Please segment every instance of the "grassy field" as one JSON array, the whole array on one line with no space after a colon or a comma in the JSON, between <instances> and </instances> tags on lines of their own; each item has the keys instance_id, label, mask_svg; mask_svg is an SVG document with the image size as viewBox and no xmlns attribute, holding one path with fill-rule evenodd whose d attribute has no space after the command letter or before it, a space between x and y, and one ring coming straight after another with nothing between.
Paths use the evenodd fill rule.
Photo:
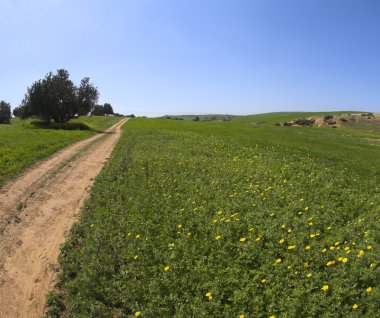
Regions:
<instances>
[{"instance_id":1,"label":"grassy field","mask_svg":"<svg viewBox=\"0 0 380 318\"><path fill-rule=\"evenodd\" d=\"M99 176L79 223L75 225L68 240L62 248L60 259L62 270L58 284L61 292L48 296L51 318L64 306L66 317L257 317L261 318L300 317L376 317L380 311L380 195L380 146L368 140L379 141L380 133L347 129L296 127L276 127L272 123L309 115L280 113L245 117L228 122L165 121L161 119L136 119L130 120L110 162ZM250 124L264 121L260 126Z\"/></svg>"},{"instance_id":2,"label":"grassy field","mask_svg":"<svg viewBox=\"0 0 380 318\"><path fill-rule=\"evenodd\" d=\"M95 131L88 130L86 131L76 131L44 129L37 129L31 124L31 120L27 120L23 121L17 118L13 118L10 125L0 125L0 187L8 180L18 174L23 170L39 160L70 144L90 136L97 130L102 130L118 121L121 118L111 117L82 117L73 121L82 123L87 125Z\"/></svg>"}]
</instances>

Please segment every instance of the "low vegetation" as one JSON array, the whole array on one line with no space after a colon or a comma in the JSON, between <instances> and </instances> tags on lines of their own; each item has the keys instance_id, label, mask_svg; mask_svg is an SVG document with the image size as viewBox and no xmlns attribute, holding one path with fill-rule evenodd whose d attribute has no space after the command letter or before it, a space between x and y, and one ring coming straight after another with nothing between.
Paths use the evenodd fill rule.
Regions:
<instances>
[{"instance_id":1,"label":"low vegetation","mask_svg":"<svg viewBox=\"0 0 380 318\"><path fill-rule=\"evenodd\" d=\"M79 223L74 226L69 239L62 248L60 258L62 271L58 282L59 294L48 297L63 308L65 317L258 317L262 318L299 317L376 317L380 311L379 214L380 147L370 144L367 139L380 139L379 133L322 128L284 127L273 124L296 118L308 118L309 114L289 114L279 113L245 117L228 122L200 122L153 119L133 119L125 127L125 133L117 147L112 159L98 178ZM251 125L252 122L266 122L260 125Z\"/></svg>"}]
</instances>

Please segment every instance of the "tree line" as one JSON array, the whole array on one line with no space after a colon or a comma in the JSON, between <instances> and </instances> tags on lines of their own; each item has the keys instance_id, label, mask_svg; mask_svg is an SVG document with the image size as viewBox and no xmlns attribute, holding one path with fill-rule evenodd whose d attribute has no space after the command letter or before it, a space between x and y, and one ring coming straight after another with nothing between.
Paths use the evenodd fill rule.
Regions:
<instances>
[{"instance_id":1,"label":"tree line","mask_svg":"<svg viewBox=\"0 0 380 318\"><path fill-rule=\"evenodd\" d=\"M36 81L29 87L20 105L13 110L13 115L24 119L35 116L45 121L52 121L62 123L67 121L77 116L89 115L100 116L110 115L123 116L114 112L112 106L108 103L101 105L97 104L99 96L98 90L90 81L89 77L83 78L78 87L70 80L68 71L64 69L58 69L56 74L50 72L46 74L44 78ZM11 118L11 107L9 103L2 101L0 103L0 123L9 123Z\"/></svg>"}]
</instances>

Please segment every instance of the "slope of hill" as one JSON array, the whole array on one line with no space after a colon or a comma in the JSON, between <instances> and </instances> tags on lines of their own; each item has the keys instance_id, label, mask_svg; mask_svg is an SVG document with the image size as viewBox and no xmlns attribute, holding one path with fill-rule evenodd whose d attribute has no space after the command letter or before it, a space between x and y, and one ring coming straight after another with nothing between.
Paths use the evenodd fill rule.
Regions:
<instances>
[{"instance_id":1,"label":"slope of hill","mask_svg":"<svg viewBox=\"0 0 380 318\"><path fill-rule=\"evenodd\" d=\"M309 127L277 127L274 122L293 119L295 114L266 114L240 118L229 122L164 121L160 119L133 119L125 127L125 132L109 164L99 177L79 223L73 229L60 257L62 272L58 284L62 292L50 295L52 305L49 310L52 316L65 307L66 317L266 317L375 317L380 310L379 213L380 147L367 140L380 140L379 132ZM256 126L251 122L265 122Z\"/></svg>"}]
</instances>

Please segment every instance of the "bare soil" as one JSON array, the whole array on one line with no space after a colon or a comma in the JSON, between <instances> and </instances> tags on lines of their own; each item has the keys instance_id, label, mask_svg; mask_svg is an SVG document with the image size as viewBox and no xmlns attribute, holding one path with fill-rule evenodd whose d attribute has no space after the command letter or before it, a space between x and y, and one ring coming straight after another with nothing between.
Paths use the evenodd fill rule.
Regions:
<instances>
[{"instance_id":1,"label":"bare soil","mask_svg":"<svg viewBox=\"0 0 380 318\"><path fill-rule=\"evenodd\" d=\"M110 155L121 134L121 127L128 119L123 119L109 129L107 133L99 134L75 144L60 151L46 160L38 164L13 181L5 185L0 191L0 318L40 317L43 315L46 293L52 289L57 267L57 259L60 245L64 242L65 234L76 220L95 178Z\"/></svg>"}]
</instances>

